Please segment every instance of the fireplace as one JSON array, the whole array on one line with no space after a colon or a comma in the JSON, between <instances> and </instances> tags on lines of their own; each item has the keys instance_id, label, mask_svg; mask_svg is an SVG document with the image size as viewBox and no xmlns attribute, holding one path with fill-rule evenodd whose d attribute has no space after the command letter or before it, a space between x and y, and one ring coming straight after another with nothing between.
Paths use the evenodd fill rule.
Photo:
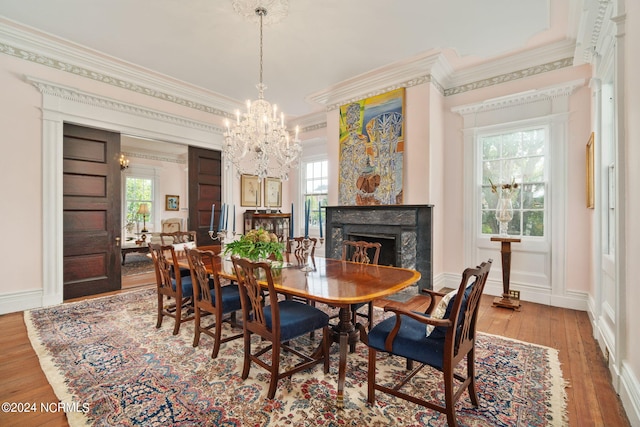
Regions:
<instances>
[{"instance_id":1,"label":"fireplace","mask_svg":"<svg viewBox=\"0 0 640 427\"><path fill-rule=\"evenodd\" d=\"M380 255L378 265L384 265L395 266L400 265L397 260L396 245L396 239L394 235L367 233L355 233L347 235L347 240L358 241L365 241L375 243L380 243L381 245Z\"/></svg>"},{"instance_id":2,"label":"fireplace","mask_svg":"<svg viewBox=\"0 0 640 427\"><path fill-rule=\"evenodd\" d=\"M380 205L376 206L331 206L326 208L327 215L326 230L326 257L340 259L342 255L342 240L363 240L373 242L380 242L382 246L379 264L414 269L421 273L421 279L418 283L419 289L432 289L432 205Z\"/></svg>"}]
</instances>

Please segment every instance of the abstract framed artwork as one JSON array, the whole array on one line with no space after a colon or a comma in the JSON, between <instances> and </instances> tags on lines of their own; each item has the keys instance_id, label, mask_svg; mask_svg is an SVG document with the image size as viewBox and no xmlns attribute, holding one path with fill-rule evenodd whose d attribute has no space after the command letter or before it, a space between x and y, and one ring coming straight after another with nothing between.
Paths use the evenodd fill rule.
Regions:
<instances>
[{"instance_id":1,"label":"abstract framed artwork","mask_svg":"<svg viewBox=\"0 0 640 427\"><path fill-rule=\"evenodd\" d=\"M339 181L339 205L390 205L403 204L404 128L404 115L405 89L403 88L340 106Z\"/></svg>"},{"instance_id":2,"label":"abstract framed artwork","mask_svg":"<svg viewBox=\"0 0 640 427\"><path fill-rule=\"evenodd\" d=\"M241 175L241 206L246 207L250 206L252 207L256 207L260 206L261 194L261 188L260 181L258 176L252 175Z\"/></svg>"}]
</instances>

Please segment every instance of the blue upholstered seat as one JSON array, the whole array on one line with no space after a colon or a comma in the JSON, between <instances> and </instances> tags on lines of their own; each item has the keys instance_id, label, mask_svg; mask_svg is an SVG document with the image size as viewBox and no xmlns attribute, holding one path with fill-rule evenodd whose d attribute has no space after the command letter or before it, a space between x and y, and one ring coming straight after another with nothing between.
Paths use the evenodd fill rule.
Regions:
<instances>
[{"instance_id":1,"label":"blue upholstered seat","mask_svg":"<svg viewBox=\"0 0 640 427\"><path fill-rule=\"evenodd\" d=\"M242 305L244 342L245 346L242 379L248 378L252 361L269 371L271 375L267 398L274 399L278 380L320 363L324 363L324 372L329 373L329 316L315 307L292 299L280 300L275 287L270 263L252 262L247 259L232 257L235 272L238 279ZM316 351L304 352L289 346L288 342L295 338L312 332L322 328L322 342ZM287 364L285 372L280 372L280 350L290 351L301 360L293 366ZM251 351L251 334L257 334L264 340L271 341L270 345L256 349L255 353ZM269 350L273 352L271 364L260 357Z\"/></svg>"},{"instance_id":2,"label":"blue upholstered seat","mask_svg":"<svg viewBox=\"0 0 640 427\"><path fill-rule=\"evenodd\" d=\"M223 313L230 313L241 309L241 303L239 291L238 286L234 284L221 287L222 305ZM218 302L216 301L215 290L211 289L210 293L213 304L217 306Z\"/></svg>"},{"instance_id":3,"label":"blue upholstered seat","mask_svg":"<svg viewBox=\"0 0 640 427\"><path fill-rule=\"evenodd\" d=\"M393 342L393 354L407 358L436 367L441 369L443 364L444 338L435 338L427 337L425 333L425 324L407 316L400 315L402 321L400 329ZM369 346L379 351L385 351L385 340L395 325L396 319L394 316L379 323L369 332L368 341Z\"/></svg>"},{"instance_id":4,"label":"blue upholstered seat","mask_svg":"<svg viewBox=\"0 0 640 427\"><path fill-rule=\"evenodd\" d=\"M192 280L191 276L184 276L186 277L181 277L182 295L185 298L192 297L193 295L193 287ZM176 279L172 277L172 287L175 292L176 289Z\"/></svg>"},{"instance_id":5,"label":"blue upholstered seat","mask_svg":"<svg viewBox=\"0 0 640 427\"><path fill-rule=\"evenodd\" d=\"M394 312L395 316L386 319L374 326L367 335L367 344L369 348L368 367L368 392L367 402L372 405L375 401L375 391L378 390L446 414L448 426L457 426L455 414L455 403L466 388L473 406L478 407L478 397L475 388L475 373L474 352L476 332L476 321L481 296L492 264L492 259L475 268L467 268L463 273L461 282L457 289L446 295L428 290L432 298L426 313L413 312L400 305L390 304L384 310ZM419 370L426 364L442 372L446 399L434 401L426 389L424 395L413 392L409 394L402 390L403 385L410 379L417 375ZM407 359L407 369L411 369L414 361L422 364L405 376L392 380L396 384L376 383L376 367L377 355L379 351L402 357ZM437 308L433 304L437 295L442 297ZM466 361L466 366L460 362Z\"/></svg>"},{"instance_id":6,"label":"blue upholstered seat","mask_svg":"<svg viewBox=\"0 0 640 427\"><path fill-rule=\"evenodd\" d=\"M286 341L316 330L324 327L329 321L329 316L322 311L312 306L296 301L290 300L286 300L278 303L280 315L280 337L281 341ZM268 328L271 329L272 325L272 311L268 305L264 307L265 320Z\"/></svg>"}]
</instances>

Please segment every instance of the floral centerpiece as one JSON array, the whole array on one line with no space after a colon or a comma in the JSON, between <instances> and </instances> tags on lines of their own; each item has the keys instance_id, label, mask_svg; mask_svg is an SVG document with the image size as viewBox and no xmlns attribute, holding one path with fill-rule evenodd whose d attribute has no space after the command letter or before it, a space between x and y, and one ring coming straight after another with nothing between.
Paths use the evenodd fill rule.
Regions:
<instances>
[{"instance_id":1,"label":"floral centerpiece","mask_svg":"<svg viewBox=\"0 0 640 427\"><path fill-rule=\"evenodd\" d=\"M512 199L516 189L518 188L518 184L513 178L511 183L504 183L499 186L495 184L489 179L492 192L497 194L499 197L496 208L496 218L499 223L499 234L504 237L508 237L508 225L513 217L513 208ZM498 193L498 189L501 191Z\"/></svg>"},{"instance_id":2,"label":"floral centerpiece","mask_svg":"<svg viewBox=\"0 0 640 427\"><path fill-rule=\"evenodd\" d=\"M283 260L284 245L278 241L278 236L261 228L249 231L246 235L242 235L239 239L229 243L225 246L224 255L229 254L249 259L253 261L261 260L265 260L272 257L279 261Z\"/></svg>"}]
</instances>

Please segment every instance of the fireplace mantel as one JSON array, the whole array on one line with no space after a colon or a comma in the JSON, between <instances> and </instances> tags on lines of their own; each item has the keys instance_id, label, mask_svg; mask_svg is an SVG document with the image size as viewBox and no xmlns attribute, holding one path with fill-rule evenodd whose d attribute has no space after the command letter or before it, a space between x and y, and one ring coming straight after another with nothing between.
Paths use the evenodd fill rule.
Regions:
<instances>
[{"instance_id":1,"label":"fireplace mantel","mask_svg":"<svg viewBox=\"0 0 640 427\"><path fill-rule=\"evenodd\" d=\"M330 206L326 208L326 257L341 259L343 240L356 239L361 240L388 241L394 243L390 246L395 253L393 265L405 268L415 269L421 273L421 279L418 283L419 289L432 289L432 211L433 205L379 205L375 206Z\"/></svg>"}]
</instances>

